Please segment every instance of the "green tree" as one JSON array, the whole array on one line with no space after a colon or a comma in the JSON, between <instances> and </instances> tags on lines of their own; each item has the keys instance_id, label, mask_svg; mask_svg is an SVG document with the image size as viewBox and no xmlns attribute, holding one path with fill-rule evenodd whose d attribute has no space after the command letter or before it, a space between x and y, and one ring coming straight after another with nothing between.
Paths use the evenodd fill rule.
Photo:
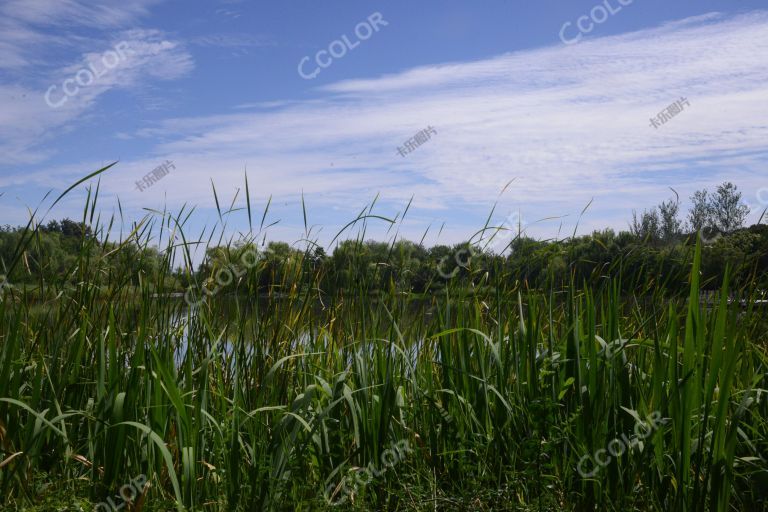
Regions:
<instances>
[{"instance_id":1,"label":"green tree","mask_svg":"<svg viewBox=\"0 0 768 512\"><path fill-rule=\"evenodd\" d=\"M633 211L633 217L631 225L631 232L639 239L649 242L657 242L661 237L661 221L658 210L654 208L650 210L646 210L638 217L637 212Z\"/></svg>"},{"instance_id":2,"label":"green tree","mask_svg":"<svg viewBox=\"0 0 768 512\"><path fill-rule=\"evenodd\" d=\"M713 221L716 228L725 233L730 233L743 227L747 217L750 211L749 207L742 203L742 195L734 184L727 182L717 187L717 192L711 197L711 208Z\"/></svg>"},{"instance_id":3,"label":"green tree","mask_svg":"<svg viewBox=\"0 0 768 512\"><path fill-rule=\"evenodd\" d=\"M658 207L660 223L659 229L661 238L666 242L670 242L676 239L682 233L682 223L679 219L679 201L675 200L670 200L661 203Z\"/></svg>"},{"instance_id":4,"label":"green tree","mask_svg":"<svg viewBox=\"0 0 768 512\"><path fill-rule=\"evenodd\" d=\"M692 232L699 232L705 228L712 227L712 213L708 191L705 188L694 193L690 198L692 205L688 214L688 221L689 227Z\"/></svg>"}]
</instances>

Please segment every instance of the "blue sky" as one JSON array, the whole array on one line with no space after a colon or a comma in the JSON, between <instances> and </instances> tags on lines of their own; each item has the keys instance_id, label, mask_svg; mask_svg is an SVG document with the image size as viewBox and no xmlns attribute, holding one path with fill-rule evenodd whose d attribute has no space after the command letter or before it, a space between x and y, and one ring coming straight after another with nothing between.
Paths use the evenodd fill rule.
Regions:
<instances>
[{"instance_id":1,"label":"blue sky","mask_svg":"<svg viewBox=\"0 0 768 512\"><path fill-rule=\"evenodd\" d=\"M216 219L211 180L226 205L244 185L243 174L247 168L254 208L260 211L272 195L269 238L293 241L303 236L302 192L315 233L323 243L378 195L374 213L394 218L414 198L398 235L417 240L432 225L425 243L460 241L482 226L495 201L497 224L516 211L530 234L546 238L572 233L583 207L593 202L578 224L580 233L603 227L625 228L633 210L652 206L678 192L684 201L695 190L729 180L739 185L757 215L768 188L768 8L756 0L633 0L484 1L430 0L415 2L313 1L3 0L0 9L0 224L22 224L48 191L61 192L79 178L112 161L120 162L101 178L101 214L109 216L121 206L126 220L137 220L151 209L179 210L184 203L198 206L189 227L198 231ZM47 218L80 217L84 196L83 185L48 214ZM428 125L437 133L405 158L396 149ZM135 184L167 159L175 163L169 174L142 191ZM683 111L656 129L649 120L682 97L688 101ZM240 211L228 221L232 232L246 228L246 216ZM373 222L370 236L386 238L385 226ZM244 206L242 189L234 206Z\"/></svg>"}]
</instances>

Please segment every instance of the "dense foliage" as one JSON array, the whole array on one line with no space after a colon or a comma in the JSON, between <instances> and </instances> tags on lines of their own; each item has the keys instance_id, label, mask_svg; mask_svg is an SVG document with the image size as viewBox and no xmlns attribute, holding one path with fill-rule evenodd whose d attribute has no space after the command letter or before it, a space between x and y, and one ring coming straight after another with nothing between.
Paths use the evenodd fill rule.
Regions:
<instances>
[{"instance_id":1,"label":"dense foliage","mask_svg":"<svg viewBox=\"0 0 768 512\"><path fill-rule=\"evenodd\" d=\"M85 235L79 224L64 219L62 225L78 226L76 230L39 229L34 235L35 241L25 250L23 261L8 273L7 266L28 229L7 227L0 230L0 263L11 286L31 285L62 279L75 283L80 277L74 264L83 249L89 257L90 283L102 286L118 281L137 286L140 280L163 283L165 291L185 292L192 282L231 293L245 281L257 282L259 293L265 293L291 279L295 282L313 282L319 277L319 288L328 293L354 288L364 278L370 290L393 290L425 295L437 293L452 280L470 289L495 285L500 276L509 276L526 288L544 289L567 286L571 281L594 284L607 277L618 279L624 291L636 290L640 285L661 286L672 293L683 293L687 290L688 272L697 234L681 234L666 242L654 242L631 233L608 230L559 241L540 241L518 234L510 240L504 254L491 253L468 243L427 248L409 241L399 240L391 244L375 241L349 240L339 243L329 256L319 245L303 251L283 242L272 242L263 247L252 242L208 248L204 262L193 272L170 269L172 260L153 246L133 241L121 244L97 242L87 225ZM758 224L717 237L703 246L702 289L720 288L727 266L731 268L732 278L738 287L750 284L765 288L768 265L768 225ZM216 283L217 271L232 266L240 267L244 274L241 279ZM244 253L258 254L259 265L249 267L241 262Z\"/></svg>"}]
</instances>

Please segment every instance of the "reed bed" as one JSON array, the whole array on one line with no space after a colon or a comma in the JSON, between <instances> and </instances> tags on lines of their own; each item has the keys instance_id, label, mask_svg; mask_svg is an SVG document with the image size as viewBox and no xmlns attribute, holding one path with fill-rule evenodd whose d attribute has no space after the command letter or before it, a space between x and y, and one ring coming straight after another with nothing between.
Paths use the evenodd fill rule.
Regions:
<instances>
[{"instance_id":1,"label":"reed bed","mask_svg":"<svg viewBox=\"0 0 768 512\"><path fill-rule=\"evenodd\" d=\"M392 289L374 291L363 275L355 288L320 290L321 277L301 261L286 261L278 271L257 266L237 281L236 292L212 296L190 308L184 300L166 296L173 265L181 261L191 282L200 278L192 270L193 248L219 244L229 216L246 214L241 210L219 211L220 222L205 235L191 241L184 230L189 208L174 215L154 211L117 240L117 250L105 243L121 219L95 219L97 192L90 196L83 216L98 236L82 240L80 256L63 277L27 291L11 290L0 304L0 497L5 510L94 510L140 474L147 482L124 500L125 510L248 510L767 510L768 489L765 319L760 311L731 302L727 278L716 303L706 307L699 302L700 248L691 255L688 298L647 284L634 295L622 291L619 263L591 282L552 283L549 289L528 289L513 276L499 273L472 275L475 291L449 281L441 294L423 299ZM108 262L129 245L147 247L160 241L167 268L156 281L113 273ZM11 265L21 265L38 238L33 220ZM364 236L366 223L378 221L368 210L349 226ZM595 464L594 454L619 451L621 439L625 449L604 465ZM254 234L264 229L266 210L257 229L247 197L247 216ZM272 284L266 293L259 286L268 270ZM313 244L306 241L305 259L311 257Z\"/></svg>"}]
</instances>

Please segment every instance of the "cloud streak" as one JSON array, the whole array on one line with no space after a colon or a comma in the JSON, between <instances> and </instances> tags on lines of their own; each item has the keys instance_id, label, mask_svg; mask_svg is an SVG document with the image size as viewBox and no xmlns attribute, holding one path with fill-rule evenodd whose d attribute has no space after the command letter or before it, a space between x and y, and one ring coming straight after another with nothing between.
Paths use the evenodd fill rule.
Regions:
<instances>
[{"instance_id":1,"label":"cloud streak","mask_svg":"<svg viewBox=\"0 0 768 512\"><path fill-rule=\"evenodd\" d=\"M155 30L133 29L114 34L112 41L97 44L99 51L86 51L70 64L56 69L34 84L12 85L0 83L0 101L4 105L0 112L0 153L3 157L1 165L13 165L46 161L55 152L53 148L41 151L39 147L46 143L54 136L76 128L78 120L87 112L93 109L99 98L106 93L116 89L135 93L148 83L157 80L172 80L187 74L195 65L189 52L177 42L167 40L161 32ZM103 63L106 53L111 53L117 64L108 69ZM118 57L115 46L126 48L123 57ZM69 95L65 94L64 90L77 91ZM84 70L84 74L78 77L78 73Z\"/></svg>"}]
</instances>

